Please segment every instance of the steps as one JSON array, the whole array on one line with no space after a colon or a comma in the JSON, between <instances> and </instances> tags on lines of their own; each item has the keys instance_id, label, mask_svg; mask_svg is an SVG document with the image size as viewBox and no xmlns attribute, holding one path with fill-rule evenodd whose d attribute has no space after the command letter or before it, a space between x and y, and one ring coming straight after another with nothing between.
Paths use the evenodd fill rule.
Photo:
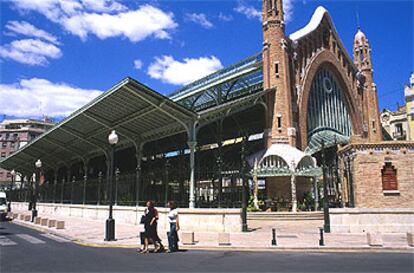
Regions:
<instances>
[{"instance_id":1,"label":"steps","mask_svg":"<svg viewBox=\"0 0 414 273\"><path fill-rule=\"evenodd\" d=\"M248 212L247 215L247 220L250 221L258 220L263 221L300 221L319 220L323 220L323 212L297 212L296 213L290 212Z\"/></svg>"}]
</instances>

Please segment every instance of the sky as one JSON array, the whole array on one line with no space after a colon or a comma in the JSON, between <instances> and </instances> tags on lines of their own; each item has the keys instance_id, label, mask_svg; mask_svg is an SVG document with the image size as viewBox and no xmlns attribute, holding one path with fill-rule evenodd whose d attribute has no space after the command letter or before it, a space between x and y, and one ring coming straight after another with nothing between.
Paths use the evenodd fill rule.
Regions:
<instances>
[{"instance_id":1,"label":"sky","mask_svg":"<svg viewBox=\"0 0 414 273\"><path fill-rule=\"evenodd\" d=\"M128 76L137 80L163 94L167 94L199 78L261 51L262 43L261 16L261 0L240 1L236 0L189 1L179 0L138 1L106 0L0 0L1 5L0 78L0 119L11 117L40 117L45 115L61 119ZM373 0L333 1L285 0L286 34L293 33L307 24L317 6L322 5L329 11L338 32L348 52L352 55L352 46L358 23L371 43L374 71L374 80L377 85L380 109L387 108L394 110L397 104L404 104L403 89L414 69L414 40L413 33L414 1L379 1Z\"/></svg>"}]
</instances>

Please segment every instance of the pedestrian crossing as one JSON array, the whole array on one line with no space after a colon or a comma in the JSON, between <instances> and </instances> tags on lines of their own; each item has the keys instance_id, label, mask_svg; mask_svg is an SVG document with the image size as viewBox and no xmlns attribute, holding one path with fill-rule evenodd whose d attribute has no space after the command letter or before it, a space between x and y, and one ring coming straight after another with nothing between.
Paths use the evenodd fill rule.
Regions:
<instances>
[{"instance_id":1,"label":"pedestrian crossing","mask_svg":"<svg viewBox=\"0 0 414 273\"><path fill-rule=\"evenodd\" d=\"M45 244L49 241L45 239L46 238L59 243L65 243L70 242L70 240L57 236L53 234L47 233L40 234L43 238L39 238L31 235L22 233L23 234L12 234L5 236L7 235L0 235L0 247L13 246L20 244L23 244L23 242L32 244L37 245Z\"/></svg>"},{"instance_id":2,"label":"pedestrian crossing","mask_svg":"<svg viewBox=\"0 0 414 273\"><path fill-rule=\"evenodd\" d=\"M43 233L45 234L41 234L41 236L45 237L52 240L62 243L66 242L70 242L71 241L62 237L57 236L53 234L47 233Z\"/></svg>"}]
</instances>

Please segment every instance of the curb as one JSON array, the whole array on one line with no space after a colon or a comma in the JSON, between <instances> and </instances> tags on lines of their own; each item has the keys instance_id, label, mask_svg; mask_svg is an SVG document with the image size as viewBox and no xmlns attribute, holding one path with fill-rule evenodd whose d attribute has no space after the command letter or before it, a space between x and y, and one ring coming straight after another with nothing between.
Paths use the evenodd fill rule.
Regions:
<instances>
[{"instance_id":1,"label":"curb","mask_svg":"<svg viewBox=\"0 0 414 273\"><path fill-rule=\"evenodd\" d=\"M180 249L185 250L213 251L228 252L281 252L297 252L320 253L414 253L414 247L396 248L388 247L311 247L285 247L281 246L265 247L251 247L243 246L239 247L231 246L190 246L180 246ZM19 220L13 220L12 223L22 226L37 230L38 231L50 233L71 241L71 242L81 246L97 248L112 248L135 249L140 248L140 244L134 245L111 244L99 243L92 243L65 235L63 235L55 231L49 229L28 224Z\"/></svg>"},{"instance_id":2,"label":"curb","mask_svg":"<svg viewBox=\"0 0 414 273\"><path fill-rule=\"evenodd\" d=\"M267 247L236 247L226 246L214 247L192 246L181 246L180 249L189 250L219 251L249 252L290 252L327 253L414 253L414 249L406 248L398 248L384 247L380 248L360 247L351 247L347 248L341 247L285 247L281 246Z\"/></svg>"}]
</instances>

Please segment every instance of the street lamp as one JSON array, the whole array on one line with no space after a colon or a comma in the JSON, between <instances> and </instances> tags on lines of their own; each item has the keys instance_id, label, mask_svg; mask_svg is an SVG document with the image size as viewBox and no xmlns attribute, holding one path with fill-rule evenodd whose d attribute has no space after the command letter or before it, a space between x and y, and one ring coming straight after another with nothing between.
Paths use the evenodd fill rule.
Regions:
<instances>
[{"instance_id":1,"label":"street lamp","mask_svg":"<svg viewBox=\"0 0 414 273\"><path fill-rule=\"evenodd\" d=\"M32 221L33 223L34 219L37 215L36 203L37 201L37 192L39 183L40 175L40 170L42 166L42 163L40 159L39 159L35 162L36 172L36 176L34 192L33 204L32 211Z\"/></svg>"},{"instance_id":2,"label":"street lamp","mask_svg":"<svg viewBox=\"0 0 414 273\"><path fill-rule=\"evenodd\" d=\"M15 170L14 169L10 172L11 176L11 183L9 191L10 195L10 200L8 206L8 211L11 211L11 206L12 196L11 192L14 184L15 173L16 174Z\"/></svg>"},{"instance_id":3,"label":"street lamp","mask_svg":"<svg viewBox=\"0 0 414 273\"><path fill-rule=\"evenodd\" d=\"M119 139L117 134L115 130L112 130L108 137L108 141L110 145L111 149L110 154L110 167L109 172L110 170L109 183L109 216L106 222L105 237L105 241L111 241L115 240L115 221L112 216L113 212L112 210L113 206L113 199L112 195L113 181L114 159L114 150L115 146L118 142Z\"/></svg>"},{"instance_id":4,"label":"street lamp","mask_svg":"<svg viewBox=\"0 0 414 273\"><path fill-rule=\"evenodd\" d=\"M247 215L248 195L247 197L248 191L248 182L246 176L246 167L247 169L246 162L246 143L247 137L243 137L242 141L241 154L241 168L242 188L242 208L241 212L242 228L242 232L247 232L248 230L247 219Z\"/></svg>"},{"instance_id":5,"label":"street lamp","mask_svg":"<svg viewBox=\"0 0 414 273\"><path fill-rule=\"evenodd\" d=\"M323 139L321 144L322 148L322 161L323 181L323 185L324 199L323 203L324 219L324 230L326 233L330 233L330 224L329 205L328 197L327 180L327 168L326 163L325 144Z\"/></svg>"},{"instance_id":6,"label":"street lamp","mask_svg":"<svg viewBox=\"0 0 414 273\"><path fill-rule=\"evenodd\" d=\"M353 208L354 206L354 196L353 181L352 181L353 179L351 171L351 155L348 155L347 158L347 174L349 190L349 198L348 198L349 203L349 207Z\"/></svg>"}]
</instances>

